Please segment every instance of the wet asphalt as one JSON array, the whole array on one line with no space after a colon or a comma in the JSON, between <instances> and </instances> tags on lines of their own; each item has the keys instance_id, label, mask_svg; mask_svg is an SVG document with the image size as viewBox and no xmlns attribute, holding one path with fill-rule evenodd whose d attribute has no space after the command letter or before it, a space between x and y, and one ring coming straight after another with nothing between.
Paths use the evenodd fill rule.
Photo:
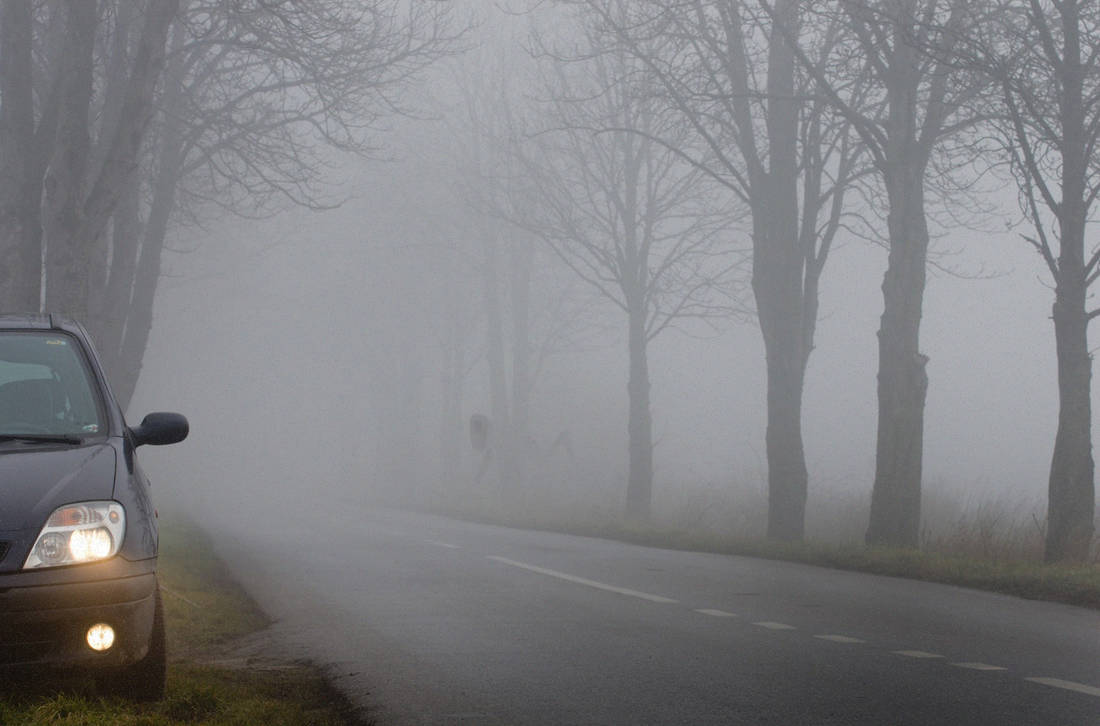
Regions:
<instances>
[{"instance_id":1,"label":"wet asphalt","mask_svg":"<svg viewBox=\"0 0 1100 726\"><path fill-rule=\"evenodd\" d=\"M603 540L483 525L403 511L370 509L346 502L337 505L301 504L280 509L293 516L253 516L243 529L240 517L226 511L217 546L243 584L275 620L270 636L283 655L318 662L379 726L415 724L997 724L1100 725L1100 612L953 587L748 558L656 549Z\"/></svg>"}]
</instances>

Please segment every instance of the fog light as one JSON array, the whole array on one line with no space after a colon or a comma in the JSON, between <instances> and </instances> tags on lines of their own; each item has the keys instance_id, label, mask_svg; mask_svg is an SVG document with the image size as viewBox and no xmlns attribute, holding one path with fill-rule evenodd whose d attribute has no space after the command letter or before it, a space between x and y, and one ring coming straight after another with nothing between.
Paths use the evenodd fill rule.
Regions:
<instances>
[{"instance_id":1,"label":"fog light","mask_svg":"<svg viewBox=\"0 0 1100 726\"><path fill-rule=\"evenodd\" d=\"M115 633L112 627L106 624L100 623L89 628L86 635L86 640L89 647L96 651L102 652L111 648L115 639Z\"/></svg>"}]
</instances>

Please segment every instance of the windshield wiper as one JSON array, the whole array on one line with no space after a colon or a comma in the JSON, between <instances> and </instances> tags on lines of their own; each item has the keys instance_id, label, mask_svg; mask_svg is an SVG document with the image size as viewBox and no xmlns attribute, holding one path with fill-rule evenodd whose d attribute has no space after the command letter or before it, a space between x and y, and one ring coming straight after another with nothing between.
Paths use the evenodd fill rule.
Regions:
<instances>
[{"instance_id":1,"label":"windshield wiper","mask_svg":"<svg viewBox=\"0 0 1100 726\"><path fill-rule=\"evenodd\" d=\"M72 435L42 434L37 434L30 433L26 434L0 434L0 442L16 441L32 443L57 443L70 444L74 445L83 443L84 439L78 436Z\"/></svg>"}]
</instances>

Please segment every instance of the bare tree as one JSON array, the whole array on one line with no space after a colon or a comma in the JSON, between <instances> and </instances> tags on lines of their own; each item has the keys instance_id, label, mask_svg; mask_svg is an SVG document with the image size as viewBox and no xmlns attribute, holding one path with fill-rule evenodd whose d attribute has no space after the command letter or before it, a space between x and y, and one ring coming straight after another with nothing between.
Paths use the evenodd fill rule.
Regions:
<instances>
[{"instance_id":1,"label":"bare tree","mask_svg":"<svg viewBox=\"0 0 1100 726\"><path fill-rule=\"evenodd\" d=\"M930 239L926 203L930 172L947 172L961 162L942 151L948 142L973 127L976 118L969 106L984 87L977 75L956 63L960 40L983 12L980 3L969 0L840 0L816 5L815 11L828 21L841 20L848 31L825 63L795 48L798 59L815 80L819 90L850 123L862 141L885 190L888 266L882 284L884 307L879 330L878 421L875 476L867 543L916 547L919 537L924 410L927 387L926 357L919 349L919 334ZM761 0L771 16L787 29L779 4ZM851 82L865 76L868 86Z\"/></svg>"},{"instance_id":2,"label":"bare tree","mask_svg":"<svg viewBox=\"0 0 1100 726\"><path fill-rule=\"evenodd\" d=\"M451 10L446 4L404 0L295 0L216 2L212 0L64 1L47 3L16 0L0 8L0 157L6 172L0 183L0 300L7 309L37 310L43 297L47 308L84 318L98 339L123 406L131 396L152 321L152 307L166 234L173 219L179 220L181 193L190 210L214 204L240 213L271 210L276 199L317 207L325 205L318 186L327 168L327 148L370 153L382 119L404 111L399 98L419 70L453 49L464 28L450 25ZM166 83L161 83L166 55L170 56Z\"/></svg>"},{"instance_id":3,"label":"bare tree","mask_svg":"<svg viewBox=\"0 0 1100 726\"><path fill-rule=\"evenodd\" d=\"M173 27L165 87L160 95L155 138L148 146L145 185L128 190L135 198L115 221L112 266L104 307L96 311L95 328L124 402L132 394L152 324L152 310L166 237L173 222L185 221L194 210L215 207L242 214L265 214L288 203L321 210L341 200L326 199L322 189L332 149L367 155L377 152L377 135L386 117L407 112L400 97L425 67L457 49L466 26L451 22L452 12L446 4L392 0L323 0L227 3L202 0L187 0Z\"/></svg>"},{"instance_id":4,"label":"bare tree","mask_svg":"<svg viewBox=\"0 0 1100 726\"><path fill-rule=\"evenodd\" d=\"M496 18L484 21L503 47L473 50L452 66L454 84L462 98L446 115L458 121L452 126L454 157L458 160L461 194L466 205L478 218L472 232L480 252L478 267L485 328L485 357L488 376L493 439L491 453L503 499L512 506L523 506L530 491L533 447L531 397L546 359L561 346L576 324L577 316L561 315L562 300L574 297L572 285L562 280L560 266L544 258L538 265L539 242L530 230L515 222L532 218L534 199L522 162L522 146L526 143L533 109L522 101L522 91L532 83L532 62L516 62L515 53L520 50L527 24Z\"/></svg>"},{"instance_id":5,"label":"bare tree","mask_svg":"<svg viewBox=\"0 0 1100 726\"><path fill-rule=\"evenodd\" d=\"M585 4L601 19L609 35L643 64L647 74L655 80L663 101L683 119L691 146L669 136L657 139L721 184L752 212L753 290L767 358L767 451L769 494L768 537L794 541L803 537L808 478L801 429L802 400L806 370L816 329L819 284L832 242L842 222L845 190L857 172L858 149L850 140L848 123L831 111L816 90L814 76L797 68L793 43L805 47L804 56L820 64L837 40L836 23L803 30L804 2L780 0L774 9L781 22L773 23L757 4L724 0L646 0L631 13L617 12L619 4L605 0L586 0Z\"/></svg>"},{"instance_id":6,"label":"bare tree","mask_svg":"<svg viewBox=\"0 0 1100 726\"><path fill-rule=\"evenodd\" d=\"M1046 561L1081 560L1088 556L1094 529L1095 495L1091 432L1091 384L1092 358L1087 339L1088 325L1100 312L1089 307L1089 290L1100 276L1100 245L1086 243L1086 227L1094 219L1100 190L1100 5L1090 0L1066 0L1046 4L1036 0L1004 0L998 7L998 21L975 45L979 65L990 73L999 90L1003 108L998 120L1010 167L1018 183L1023 210L1035 233L1025 237L1040 255L1055 283L1053 313L1058 367L1059 419L1050 471Z\"/></svg>"},{"instance_id":7,"label":"bare tree","mask_svg":"<svg viewBox=\"0 0 1100 726\"><path fill-rule=\"evenodd\" d=\"M515 221L538 235L571 271L626 314L629 359L628 478L625 510L631 519L649 519L653 484L653 438L647 346L655 337L684 317L720 314L712 294L726 270L714 243L731 222L729 213L715 215L713 194L704 174L657 138L673 138L679 148L689 147L685 126L671 122L652 92L639 85L641 64L622 48L602 48L597 31L587 24L582 45L565 51L572 61L545 53L543 129L532 135L522 161L531 199L531 214Z\"/></svg>"},{"instance_id":8,"label":"bare tree","mask_svg":"<svg viewBox=\"0 0 1100 726\"><path fill-rule=\"evenodd\" d=\"M132 52L124 62L109 65L110 78L98 85L107 89L104 96L96 93L103 52L96 47L109 25L112 3L64 2L37 5L20 1L4 5L0 18L3 63L0 81L0 151L7 171L0 189L0 251L2 266L0 298L8 309L37 310L43 293L48 308L85 318L89 310L94 263L92 250L104 231L126 184L137 172L141 147L152 113L154 93L163 65L167 30L180 0L152 0L126 9L137 25Z\"/></svg>"},{"instance_id":9,"label":"bare tree","mask_svg":"<svg viewBox=\"0 0 1100 726\"><path fill-rule=\"evenodd\" d=\"M40 176L34 171L37 164L32 62L34 27L31 0L15 0L0 4L0 167L5 171L0 176L0 293L0 305L6 310L35 310L38 306L40 290L40 228L37 200L34 194L34 180Z\"/></svg>"}]
</instances>

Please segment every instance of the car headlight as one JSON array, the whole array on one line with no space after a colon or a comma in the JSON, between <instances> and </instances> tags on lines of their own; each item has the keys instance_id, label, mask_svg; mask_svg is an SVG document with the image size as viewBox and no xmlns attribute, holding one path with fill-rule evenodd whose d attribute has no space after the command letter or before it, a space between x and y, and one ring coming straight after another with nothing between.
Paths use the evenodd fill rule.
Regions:
<instances>
[{"instance_id":1,"label":"car headlight","mask_svg":"<svg viewBox=\"0 0 1100 726\"><path fill-rule=\"evenodd\" d=\"M125 530L125 514L121 504L111 501L94 501L61 506L53 512L40 532L33 547L24 564L24 569L50 567L98 561L114 556L120 548Z\"/></svg>"}]
</instances>

